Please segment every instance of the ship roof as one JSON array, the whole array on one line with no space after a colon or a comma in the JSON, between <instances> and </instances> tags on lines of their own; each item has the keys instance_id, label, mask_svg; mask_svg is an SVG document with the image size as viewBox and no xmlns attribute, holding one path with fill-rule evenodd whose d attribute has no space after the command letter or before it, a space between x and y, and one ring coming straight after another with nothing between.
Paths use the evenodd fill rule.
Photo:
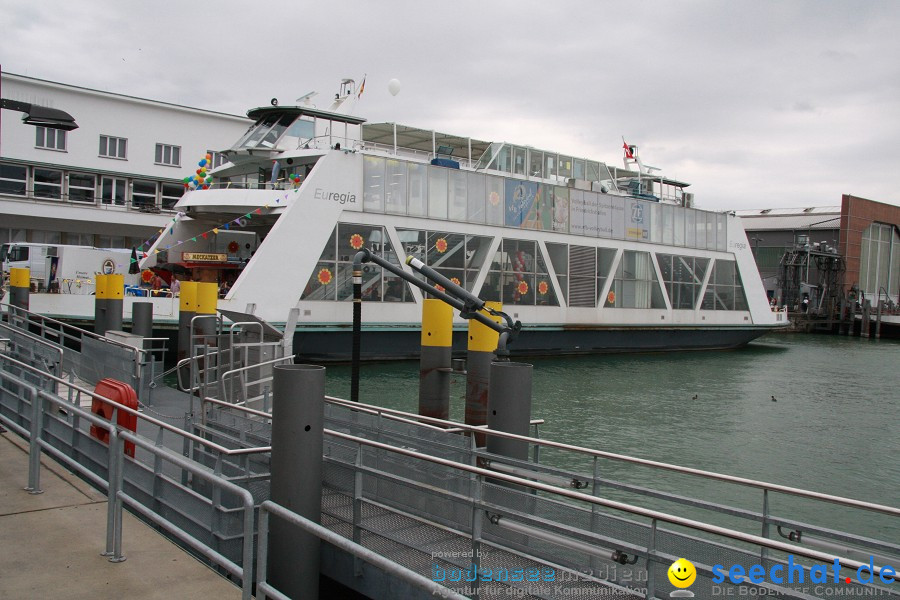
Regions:
<instances>
[{"instance_id":1,"label":"ship roof","mask_svg":"<svg viewBox=\"0 0 900 600\"><path fill-rule=\"evenodd\" d=\"M394 145L394 132L396 126L396 143L398 147L431 152L435 149L442 146L452 148L456 157L467 156L470 142L472 150L471 155L475 160L487 151L492 142L403 125L389 123L368 123L363 126L363 137L364 141L390 146Z\"/></svg>"}]
</instances>

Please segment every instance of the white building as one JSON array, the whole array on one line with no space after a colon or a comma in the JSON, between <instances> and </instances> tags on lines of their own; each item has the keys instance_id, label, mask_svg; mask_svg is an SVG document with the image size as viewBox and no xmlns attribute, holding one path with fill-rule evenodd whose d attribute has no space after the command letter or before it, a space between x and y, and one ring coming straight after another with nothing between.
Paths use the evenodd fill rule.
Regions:
<instances>
[{"instance_id":1,"label":"white building","mask_svg":"<svg viewBox=\"0 0 900 600\"><path fill-rule=\"evenodd\" d=\"M75 118L78 128L70 132L22 123L23 113L2 109L0 116L0 243L13 242L56 243L128 248L145 243L173 216L171 209L184 192L183 178L195 172L199 161L210 152L216 161L222 158L215 152L229 148L253 122L245 117L209 111L79 87L2 72L0 94L3 99L64 110Z\"/></svg>"}]
</instances>

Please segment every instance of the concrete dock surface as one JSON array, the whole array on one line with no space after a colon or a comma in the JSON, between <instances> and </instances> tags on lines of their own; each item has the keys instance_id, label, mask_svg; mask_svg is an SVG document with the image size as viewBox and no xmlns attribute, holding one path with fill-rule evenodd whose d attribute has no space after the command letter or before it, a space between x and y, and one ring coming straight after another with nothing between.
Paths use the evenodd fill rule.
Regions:
<instances>
[{"instance_id":1,"label":"concrete dock surface","mask_svg":"<svg viewBox=\"0 0 900 600\"><path fill-rule=\"evenodd\" d=\"M240 598L241 590L126 511L123 517L123 552L126 558L124 562L112 563L102 555L106 542L107 497L49 458L42 455L41 478L42 494L33 495L24 489L28 481L28 444L13 432L0 433L0 598L55 600L94 599L215 599Z\"/></svg>"}]
</instances>

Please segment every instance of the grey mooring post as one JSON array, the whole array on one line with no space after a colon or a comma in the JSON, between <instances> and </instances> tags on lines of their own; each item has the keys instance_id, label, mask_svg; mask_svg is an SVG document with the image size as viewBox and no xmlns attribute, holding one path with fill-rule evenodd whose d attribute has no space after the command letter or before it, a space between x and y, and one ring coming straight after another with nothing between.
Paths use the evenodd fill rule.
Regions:
<instances>
[{"instance_id":1,"label":"grey mooring post","mask_svg":"<svg viewBox=\"0 0 900 600\"><path fill-rule=\"evenodd\" d=\"M525 363L495 361L491 365L489 390L487 424L489 429L525 436L529 436L532 398L532 380L533 366ZM528 442L488 435L486 446L488 452L525 461L528 461Z\"/></svg>"},{"instance_id":2,"label":"grey mooring post","mask_svg":"<svg viewBox=\"0 0 900 600\"><path fill-rule=\"evenodd\" d=\"M153 317L153 304L150 302L135 302L132 306L132 333L144 337L152 337Z\"/></svg>"},{"instance_id":3,"label":"grey mooring post","mask_svg":"<svg viewBox=\"0 0 900 600\"><path fill-rule=\"evenodd\" d=\"M450 381L449 373L452 357L452 307L440 300L430 298L423 301L423 309L420 359L419 414L429 417L448 420L450 413L450 401L449 397Z\"/></svg>"},{"instance_id":4,"label":"grey mooring post","mask_svg":"<svg viewBox=\"0 0 900 600\"><path fill-rule=\"evenodd\" d=\"M271 500L276 503L316 523L321 522L322 468L324 409L325 368L320 366L292 364L274 366L274 385L270 468L271 474ZM272 515L270 521L268 564L269 581L281 592L292 598L318 598L320 541L318 537L289 524Z\"/></svg>"},{"instance_id":5,"label":"grey mooring post","mask_svg":"<svg viewBox=\"0 0 900 600\"><path fill-rule=\"evenodd\" d=\"M121 274L110 274L106 276L106 304L105 327L106 331L122 331L124 295L124 276Z\"/></svg>"}]
</instances>

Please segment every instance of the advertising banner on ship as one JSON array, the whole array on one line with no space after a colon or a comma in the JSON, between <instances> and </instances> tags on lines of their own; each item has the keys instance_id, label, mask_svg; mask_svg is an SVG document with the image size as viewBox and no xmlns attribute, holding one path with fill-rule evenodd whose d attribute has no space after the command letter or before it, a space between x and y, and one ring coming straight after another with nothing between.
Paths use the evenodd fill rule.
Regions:
<instances>
[{"instance_id":1,"label":"advertising banner on ship","mask_svg":"<svg viewBox=\"0 0 900 600\"><path fill-rule=\"evenodd\" d=\"M626 223L625 234L626 239L645 241L650 241L651 212L650 207L644 202L628 197L625 201L625 207L624 214Z\"/></svg>"},{"instance_id":2,"label":"advertising banner on ship","mask_svg":"<svg viewBox=\"0 0 900 600\"><path fill-rule=\"evenodd\" d=\"M584 202L585 192L578 190L572 190L570 193L570 230L572 234L585 235L584 224L585 207Z\"/></svg>"},{"instance_id":3,"label":"advertising banner on ship","mask_svg":"<svg viewBox=\"0 0 900 600\"><path fill-rule=\"evenodd\" d=\"M610 199L610 217L612 234L612 238L617 239L624 239L625 235L625 203L624 198L613 196Z\"/></svg>"},{"instance_id":4,"label":"advertising banner on ship","mask_svg":"<svg viewBox=\"0 0 900 600\"><path fill-rule=\"evenodd\" d=\"M611 218L612 212L611 197L604 195L600 195L598 203L598 233L599 237L608 238L612 238L612 223Z\"/></svg>"},{"instance_id":5,"label":"advertising banner on ship","mask_svg":"<svg viewBox=\"0 0 900 600\"><path fill-rule=\"evenodd\" d=\"M569 231L569 188L553 187L553 221L552 225L554 231L566 233Z\"/></svg>"},{"instance_id":6,"label":"advertising banner on ship","mask_svg":"<svg viewBox=\"0 0 900 600\"><path fill-rule=\"evenodd\" d=\"M509 180L506 182L505 199L505 225L525 229L551 230L553 215L553 187L532 182Z\"/></svg>"},{"instance_id":7,"label":"advertising banner on ship","mask_svg":"<svg viewBox=\"0 0 900 600\"><path fill-rule=\"evenodd\" d=\"M592 193L585 193L584 204L584 225L585 235L593 237L598 237L598 222L599 200L599 195Z\"/></svg>"}]
</instances>

